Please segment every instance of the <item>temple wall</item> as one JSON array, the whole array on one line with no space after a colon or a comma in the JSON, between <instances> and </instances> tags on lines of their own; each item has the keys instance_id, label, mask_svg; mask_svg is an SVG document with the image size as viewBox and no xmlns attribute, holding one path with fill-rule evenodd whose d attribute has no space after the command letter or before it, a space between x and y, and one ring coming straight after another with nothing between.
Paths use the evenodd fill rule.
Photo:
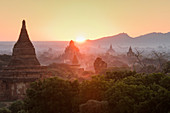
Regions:
<instances>
[{"instance_id":1,"label":"temple wall","mask_svg":"<svg viewBox=\"0 0 170 113\"><path fill-rule=\"evenodd\" d=\"M47 70L42 70L40 73L39 71L37 72L33 71L35 72L27 72L29 71L25 72L23 69L23 72L9 72L11 71L7 72L1 72L0 79L0 101L8 101L12 100L23 99L26 93L27 88L28 88L30 83L35 81L39 79L42 79L47 78L51 76L51 73L48 73Z\"/></svg>"},{"instance_id":2,"label":"temple wall","mask_svg":"<svg viewBox=\"0 0 170 113\"><path fill-rule=\"evenodd\" d=\"M8 81L0 80L0 101L13 100L25 98L24 97L26 93L26 90L29 86L30 82L24 82L12 81Z\"/></svg>"}]
</instances>

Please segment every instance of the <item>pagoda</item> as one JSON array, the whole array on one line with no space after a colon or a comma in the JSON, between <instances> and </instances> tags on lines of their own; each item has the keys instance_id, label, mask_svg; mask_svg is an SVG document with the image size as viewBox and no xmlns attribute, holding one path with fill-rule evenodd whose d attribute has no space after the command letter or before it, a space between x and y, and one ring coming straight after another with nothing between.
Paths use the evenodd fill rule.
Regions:
<instances>
[{"instance_id":1,"label":"pagoda","mask_svg":"<svg viewBox=\"0 0 170 113\"><path fill-rule=\"evenodd\" d=\"M130 57L135 56L135 54L132 50L131 46L130 45L129 50L127 53L127 56Z\"/></svg>"},{"instance_id":2,"label":"pagoda","mask_svg":"<svg viewBox=\"0 0 170 113\"><path fill-rule=\"evenodd\" d=\"M76 47L73 40L71 40L69 44L66 48L65 51L65 55L67 56L71 56L71 58L75 55L79 55L80 54L79 49L80 48Z\"/></svg>"},{"instance_id":3,"label":"pagoda","mask_svg":"<svg viewBox=\"0 0 170 113\"><path fill-rule=\"evenodd\" d=\"M110 47L107 51L106 53L110 55L116 55L116 53L114 49L113 50L112 45L110 45Z\"/></svg>"},{"instance_id":4,"label":"pagoda","mask_svg":"<svg viewBox=\"0 0 170 113\"><path fill-rule=\"evenodd\" d=\"M9 64L8 66L16 67L17 66L24 66L28 67L35 66L39 66L40 64L36 57L35 49L32 43L29 38L26 28L26 25L25 20L23 20L22 25L22 26L19 38L17 42L15 44L13 48L12 59Z\"/></svg>"},{"instance_id":5,"label":"pagoda","mask_svg":"<svg viewBox=\"0 0 170 113\"><path fill-rule=\"evenodd\" d=\"M72 39L69 43L69 44L65 49L64 53L60 56L59 55L59 60L62 61L67 64L71 64L72 62L72 60L76 54L76 56L79 60L81 58L81 54L78 47L75 45L73 40Z\"/></svg>"},{"instance_id":6,"label":"pagoda","mask_svg":"<svg viewBox=\"0 0 170 113\"><path fill-rule=\"evenodd\" d=\"M18 41L15 44L13 48L13 51L11 60L7 66L1 71L0 72L0 101L3 100L14 100L21 99L24 97L26 90L29 86L30 83L36 80L41 78L45 78L45 74L47 77L47 71L45 66L40 66L40 64L36 56L35 49L32 43L29 38L29 36L27 32L25 20L22 21L22 26Z\"/></svg>"}]
</instances>

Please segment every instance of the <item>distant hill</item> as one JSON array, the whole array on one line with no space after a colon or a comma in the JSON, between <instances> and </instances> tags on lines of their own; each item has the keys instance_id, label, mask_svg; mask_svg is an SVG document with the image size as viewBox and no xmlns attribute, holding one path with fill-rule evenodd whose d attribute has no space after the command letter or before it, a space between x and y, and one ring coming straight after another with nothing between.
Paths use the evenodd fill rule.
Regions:
<instances>
[{"instance_id":1,"label":"distant hill","mask_svg":"<svg viewBox=\"0 0 170 113\"><path fill-rule=\"evenodd\" d=\"M105 45L112 44L114 46L129 46L144 47L142 46L147 47L153 47L157 46L155 47L162 46L170 46L170 32L166 33L158 33L154 32L152 33L151 33L143 35L136 37L131 37L126 33L122 33L115 35L101 38L94 40L88 40L87 43L91 43L97 45Z\"/></svg>"}]
</instances>

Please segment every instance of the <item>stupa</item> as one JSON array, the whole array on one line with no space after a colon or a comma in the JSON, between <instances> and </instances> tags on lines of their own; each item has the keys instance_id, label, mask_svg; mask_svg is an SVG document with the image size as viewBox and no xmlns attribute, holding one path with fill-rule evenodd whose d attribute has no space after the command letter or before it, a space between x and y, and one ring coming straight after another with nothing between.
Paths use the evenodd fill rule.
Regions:
<instances>
[{"instance_id":1,"label":"stupa","mask_svg":"<svg viewBox=\"0 0 170 113\"><path fill-rule=\"evenodd\" d=\"M13 51L11 60L7 66L0 72L0 100L12 100L21 99L24 97L26 90L29 86L30 82L32 82L38 79L43 78L44 78L46 74L47 77L47 71L45 66L40 66L40 64L37 58L36 57L35 49L32 43L29 38L29 36L27 32L25 20L22 21L22 26L18 41L15 44L13 48Z\"/></svg>"},{"instance_id":2,"label":"stupa","mask_svg":"<svg viewBox=\"0 0 170 113\"><path fill-rule=\"evenodd\" d=\"M72 59L74 55L79 55L80 54L79 49L80 48L76 47L73 40L72 39L67 47L66 46L65 52L66 53L64 53L66 57L70 57Z\"/></svg>"},{"instance_id":3,"label":"stupa","mask_svg":"<svg viewBox=\"0 0 170 113\"><path fill-rule=\"evenodd\" d=\"M110 55L116 55L116 53L114 49L113 50L112 45L110 45L110 47L107 51L106 53Z\"/></svg>"},{"instance_id":4,"label":"stupa","mask_svg":"<svg viewBox=\"0 0 170 113\"><path fill-rule=\"evenodd\" d=\"M135 55L135 54L132 50L131 46L130 45L129 50L127 53L127 56L130 57L136 56Z\"/></svg>"},{"instance_id":5,"label":"stupa","mask_svg":"<svg viewBox=\"0 0 170 113\"><path fill-rule=\"evenodd\" d=\"M75 45L73 40L72 39L69 43L69 44L65 49L64 53L60 56L59 55L59 60L65 62L63 63L71 64L72 62L72 60L76 54L76 56L79 60L81 58L81 54L78 47Z\"/></svg>"},{"instance_id":6,"label":"stupa","mask_svg":"<svg viewBox=\"0 0 170 113\"><path fill-rule=\"evenodd\" d=\"M13 67L20 66L27 66L25 67L32 66L39 66L40 64L36 57L35 50L35 49L29 38L26 28L26 25L25 20L23 20L22 25L22 26L19 38L17 42L15 44L13 48L12 60L10 62L8 66L15 66Z\"/></svg>"}]
</instances>

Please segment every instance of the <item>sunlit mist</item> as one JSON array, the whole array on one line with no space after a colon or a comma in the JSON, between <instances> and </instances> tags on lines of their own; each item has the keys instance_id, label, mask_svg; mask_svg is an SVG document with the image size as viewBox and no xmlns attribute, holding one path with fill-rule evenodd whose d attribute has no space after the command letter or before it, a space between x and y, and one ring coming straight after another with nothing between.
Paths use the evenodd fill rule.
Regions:
<instances>
[{"instance_id":1,"label":"sunlit mist","mask_svg":"<svg viewBox=\"0 0 170 113\"><path fill-rule=\"evenodd\" d=\"M76 42L83 43L81 42L85 42L86 38L82 36L78 36L76 39Z\"/></svg>"}]
</instances>

